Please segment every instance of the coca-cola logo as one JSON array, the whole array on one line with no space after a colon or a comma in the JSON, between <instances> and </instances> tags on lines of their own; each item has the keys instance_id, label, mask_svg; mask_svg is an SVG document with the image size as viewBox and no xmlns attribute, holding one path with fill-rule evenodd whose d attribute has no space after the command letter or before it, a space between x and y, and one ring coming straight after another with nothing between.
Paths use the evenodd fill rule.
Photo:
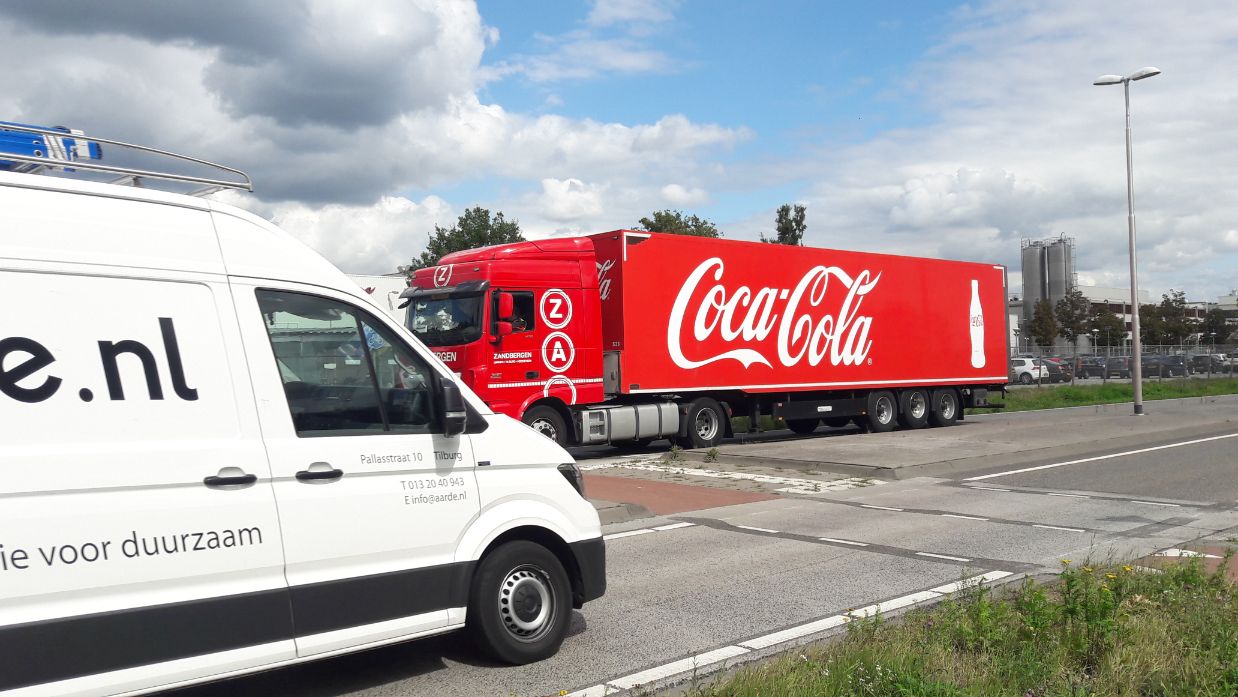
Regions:
<instances>
[{"instance_id":1,"label":"coca-cola logo","mask_svg":"<svg viewBox=\"0 0 1238 697\"><path fill-rule=\"evenodd\" d=\"M764 287L754 291L744 284L730 291L723 282L724 262L716 256L704 261L693 270L676 296L668 322L667 339L670 356L677 366L688 370L724 360L736 360L746 368L758 363L773 368L771 360L764 352L766 340L774 333L778 363L789 368L805 361L813 367L828 359L831 365L860 365L867 357L873 343L868 339L873 317L860 314L864 297L876 287L881 275L864 270L853 277L839 267L818 265L812 268L791 288ZM691 357L685 354L680 338L690 317L692 336L700 347L712 338L718 338L709 345L741 343L747 345L716 353ZM832 298L843 296L836 308L826 307L827 295ZM713 285L706 287L708 275L712 275Z\"/></svg>"},{"instance_id":2,"label":"coca-cola logo","mask_svg":"<svg viewBox=\"0 0 1238 697\"><path fill-rule=\"evenodd\" d=\"M608 278L609 271L613 268L616 262L612 259L601 262L595 262L597 269L600 296L601 300L608 300L610 295L612 279Z\"/></svg>"}]
</instances>

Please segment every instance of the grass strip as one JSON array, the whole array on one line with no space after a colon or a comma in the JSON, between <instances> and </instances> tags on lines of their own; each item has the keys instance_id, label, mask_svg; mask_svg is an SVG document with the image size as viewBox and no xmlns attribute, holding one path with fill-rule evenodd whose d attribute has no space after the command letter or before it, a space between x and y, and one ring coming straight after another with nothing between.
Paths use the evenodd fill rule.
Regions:
<instances>
[{"instance_id":1,"label":"grass strip","mask_svg":"<svg viewBox=\"0 0 1238 697\"><path fill-rule=\"evenodd\" d=\"M1238 587L1224 576L1224 562L1217 572L1207 573L1199 559L1189 559L1157 573L1140 572L1127 565L1065 566L1056 583L1042 585L1030 579L1012 589L970 588L931 608L911 611L894 622L881 617L852 621L842 639L800 650L688 691L692 697L911 697L1069 696L1114 697L1133 695L1234 697L1238 690Z\"/></svg>"},{"instance_id":2,"label":"grass strip","mask_svg":"<svg viewBox=\"0 0 1238 697\"><path fill-rule=\"evenodd\" d=\"M990 400L1004 404L1006 408L998 410L985 408L967 410L968 414L992 413L996 411L1020 411L1128 402L1133 401L1133 384L1113 382L1099 385L1066 385L1022 388L1008 391L1004 400ZM1146 401L1154 400L1222 395L1238 393L1238 378L1216 378L1212 379L1181 379L1147 380L1143 381L1143 396Z\"/></svg>"}]
</instances>

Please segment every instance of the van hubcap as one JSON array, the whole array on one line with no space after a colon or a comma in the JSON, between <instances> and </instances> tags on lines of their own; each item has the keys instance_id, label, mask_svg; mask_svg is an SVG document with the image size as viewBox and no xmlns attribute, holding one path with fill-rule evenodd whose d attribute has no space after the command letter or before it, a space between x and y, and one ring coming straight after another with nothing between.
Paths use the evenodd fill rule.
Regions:
<instances>
[{"instance_id":1,"label":"van hubcap","mask_svg":"<svg viewBox=\"0 0 1238 697\"><path fill-rule=\"evenodd\" d=\"M498 600L498 608L506 628L511 635L519 640L529 642L537 640L548 630L555 603L552 587L545 572L533 566L522 566L509 573L502 583Z\"/></svg>"}]
</instances>

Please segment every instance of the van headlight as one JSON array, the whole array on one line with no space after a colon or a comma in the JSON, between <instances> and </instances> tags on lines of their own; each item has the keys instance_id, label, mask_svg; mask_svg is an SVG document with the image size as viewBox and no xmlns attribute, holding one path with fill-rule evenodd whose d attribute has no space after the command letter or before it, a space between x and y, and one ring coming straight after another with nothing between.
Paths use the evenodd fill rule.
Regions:
<instances>
[{"instance_id":1,"label":"van headlight","mask_svg":"<svg viewBox=\"0 0 1238 697\"><path fill-rule=\"evenodd\" d=\"M585 491L582 473L574 462L559 464L557 469L567 480L576 491L584 498L585 496Z\"/></svg>"}]
</instances>

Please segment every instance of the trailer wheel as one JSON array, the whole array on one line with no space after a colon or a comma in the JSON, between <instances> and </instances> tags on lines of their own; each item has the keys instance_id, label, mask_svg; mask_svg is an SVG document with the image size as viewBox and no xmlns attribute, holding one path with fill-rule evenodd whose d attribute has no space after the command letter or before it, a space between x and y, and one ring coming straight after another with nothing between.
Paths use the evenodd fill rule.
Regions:
<instances>
[{"instance_id":1,"label":"trailer wheel","mask_svg":"<svg viewBox=\"0 0 1238 697\"><path fill-rule=\"evenodd\" d=\"M804 435L810 434L816 430L821 420L814 417L810 419L794 419L786 420L786 424L791 431L797 434Z\"/></svg>"},{"instance_id":2,"label":"trailer wheel","mask_svg":"<svg viewBox=\"0 0 1238 697\"><path fill-rule=\"evenodd\" d=\"M896 416L898 411L894 394L888 391L879 390L868 393L867 401L867 416L864 421L865 428L871 432L887 432L893 430L896 422Z\"/></svg>"},{"instance_id":3,"label":"trailer wheel","mask_svg":"<svg viewBox=\"0 0 1238 697\"><path fill-rule=\"evenodd\" d=\"M706 448L715 446L722 438L725 432L725 412L718 402L710 398L703 397L695 400L689 404L685 414L686 430L686 436L676 440L684 448Z\"/></svg>"},{"instance_id":4,"label":"trailer wheel","mask_svg":"<svg viewBox=\"0 0 1238 697\"><path fill-rule=\"evenodd\" d=\"M852 421L852 417L826 417L821 420L827 427L834 428L840 428L848 426Z\"/></svg>"},{"instance_id":5,"label":"trailer wheel","mask_svg":"<svg viewBox=\"0 0 1238 697\"><path fill-rule=\"evenodd\" d=\"M932 395L932 405L929 416L930 423L934 426L952 426L959 418L959 395L954 389L946 388L933 390Z\"/></svg>"},{"instance_id":6,"label":"trailer wheel","mask_svg":"<svg viewBox=\"0 0 1238 697\"><path fill-rule=\"evenodd\" d=\"M554 441L561 446L566 447L568 443L568 435L566 425L560 413L552 407L545 405L540 405L527 410L523 416L523 422L539 433Z\"/></svg>"},{"instance_id":7,"label":"trailer wheel","mask_svg":"<svg viewBox=\"0 0 1238 697\"><path fill-rule=\"evenodd\" d=\"M905 428L916 429L925 427L928 423L930 408L930 398L928 390L918 389L901 390L898 396L899 406L898 422Z\"/></svg>"},{"instance_id":8,"label":"trailer wheel","mask_svg":"<svg viewBox=\"0 0 1238 697\"><path fill-rule=\"evenodd\" d=\"M541 660L555 654L566 636L570 621L571 605L571 585L567 574L557 557L544 547L525 540L517 540L500 545L482 559L471 584L465 624L477 646L498 660L515 665L521 665Z\"/></svg>"}]
</instances>

